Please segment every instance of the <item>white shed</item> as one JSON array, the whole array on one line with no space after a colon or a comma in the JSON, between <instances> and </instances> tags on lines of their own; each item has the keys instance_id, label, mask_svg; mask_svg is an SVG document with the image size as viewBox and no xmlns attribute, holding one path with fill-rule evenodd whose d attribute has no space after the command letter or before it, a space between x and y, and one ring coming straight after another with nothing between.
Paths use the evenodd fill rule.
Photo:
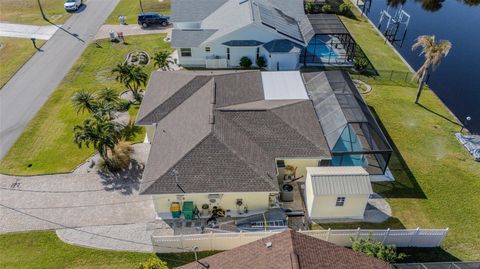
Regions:
<instances>
[{"instance_id":1,"label":"white shed","mask_svg":"<svg viewBox=\"0 0 480 269\"><path fill-rule=\"evenodd\" d=\"M359 166L357 167L307 167L307 175L305 184L305 200L308 213L311 219L333 219L342 218L363 219L364 213L370 194L373 194L368 172L363 168Z\"/></svg>"}]
</instances>

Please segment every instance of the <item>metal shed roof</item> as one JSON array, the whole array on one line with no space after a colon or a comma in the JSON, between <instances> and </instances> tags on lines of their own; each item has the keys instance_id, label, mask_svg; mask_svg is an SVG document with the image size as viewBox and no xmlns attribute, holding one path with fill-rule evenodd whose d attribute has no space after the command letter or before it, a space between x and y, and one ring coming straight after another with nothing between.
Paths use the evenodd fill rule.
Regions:
<instances>
[{"instance_id":1,"label":"metal shed roof","mask_svg":"<svg viewBox=\"0 0 480 269\"><path fill-rule=\"evenodd\" d=\"M315 33L316 34L349 34L349 33L345 26L338 16L334 14L311 14L307 15Z\"/></svg>"},{"instance_id":2,"label":"metal shed roof","mask_svg":"<svg viewBox=\"0 0 480 269\"><path fill-rule=\"evenodd\" d=\"M369 194L373 193L368 172L363 168L359 166L342 167L338 166L336 167L307 167L307 173L311 178L312 186L314 195L350 195Z\"/></svg>"},{"instance_id":3,"label":"metal shed roof","mask_svg":"<svg viewBox=\"0 0 480 269\"><path fill-rule=\"evenodd\" d=\"M261 74L265 99L266 100L275 100L300 99L309 100L300 72L296 71L278 71L276 72L262 72Z\"/></svg>"}]
</instances>

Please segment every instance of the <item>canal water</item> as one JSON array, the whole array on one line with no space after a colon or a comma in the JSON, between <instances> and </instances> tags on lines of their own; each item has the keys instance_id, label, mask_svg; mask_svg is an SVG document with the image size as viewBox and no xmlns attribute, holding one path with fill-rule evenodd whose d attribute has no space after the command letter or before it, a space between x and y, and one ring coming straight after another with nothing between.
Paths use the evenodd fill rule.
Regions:
<instances>
[{"instance_id":1,"label":"canal water","mask_svg":"<svg viewBox=\"0 0 480 269\"><path fill-rule=\"evenodd\" d=\"M466 126L471 132L480 133L480 0L371 0L371 6L367 13L372 22L378 26L381 10L386 10L389 5L389 13L393 15L395 10L401 7L411 16L409 25L402 43L401 41L394 42L395 47L412 67L416 70L423 64L424 57L419 55L420 50L412 52L411 47L418 35L435 35L438 40L445 39L451 41L452 48L448 56L442 60L441 64L430 76L428 83L435 92L449 108ZM402 39L404 31L400 29L397 38ZM471 121L466 121L467 116L471 117ZM384 22L382 28L386 27Z\"/></svg>"}]
</instances>

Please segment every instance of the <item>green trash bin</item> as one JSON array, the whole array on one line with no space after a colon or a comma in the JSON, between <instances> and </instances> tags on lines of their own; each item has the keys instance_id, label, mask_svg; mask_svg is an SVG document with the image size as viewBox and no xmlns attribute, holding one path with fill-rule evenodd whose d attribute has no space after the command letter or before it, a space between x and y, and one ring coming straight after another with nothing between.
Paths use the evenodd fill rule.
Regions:
<instances>
[{"instance_id":1,"label":"green trash bin","mask_svg":"<svg viewBox=\"0 0 480 269\"><path fill-rule=\"evenodd\" d=\"M183 204L183 206L182 211L186 220L193 220L194 206L192 201L185 201Z\"/></svg>"}]
</instances>

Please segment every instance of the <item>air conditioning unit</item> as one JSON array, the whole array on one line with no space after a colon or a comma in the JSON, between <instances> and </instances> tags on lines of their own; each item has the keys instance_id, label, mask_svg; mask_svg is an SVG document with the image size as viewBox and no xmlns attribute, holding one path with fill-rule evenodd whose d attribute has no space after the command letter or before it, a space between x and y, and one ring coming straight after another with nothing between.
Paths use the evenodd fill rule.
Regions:
<instances>
[{"instance_id":1,"label":"air conditioning unit","mask_svg":"<svg viewBox=\"0 0 480 269\"><path fill-rule=\"evenodd\" d=\"M209 194L208 197L210 203L213 204L218 204L220 201L222 197L222 195L220 194Z\"/></svg>"}]
</instances>

